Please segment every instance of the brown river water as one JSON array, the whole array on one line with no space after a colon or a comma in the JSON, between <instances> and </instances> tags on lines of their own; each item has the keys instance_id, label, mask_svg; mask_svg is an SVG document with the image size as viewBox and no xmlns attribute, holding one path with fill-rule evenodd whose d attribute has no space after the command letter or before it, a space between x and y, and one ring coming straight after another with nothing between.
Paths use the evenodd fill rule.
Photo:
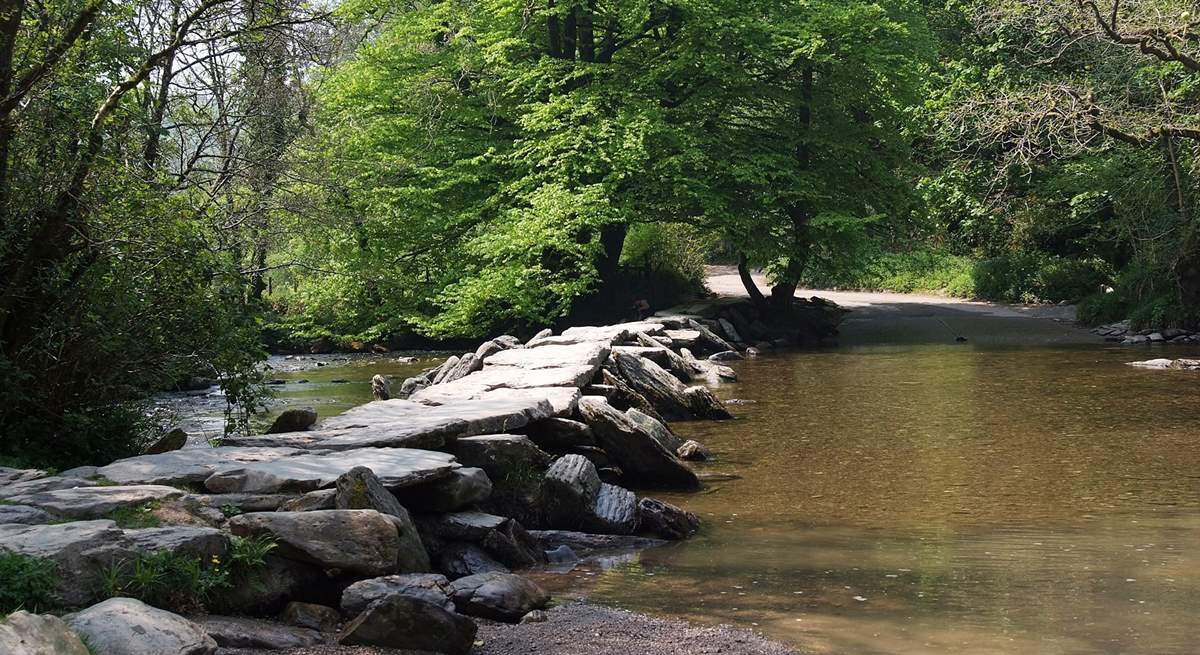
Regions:
<instances>
[{"instance_id":1,"label":"brown river water","mask_svg":"<svg viewBox=\"0 0 1200 655\"><path fill-rule=\"evenodd\" d=\"M777 354L735 364L741 380L716 389L721 398L756 401L734 407L736 421L675 424L677 433L706 443L717 456L702 471L728 477L695 494L655 494L701 515L706 527L689 542L538 578L561 597L586 596L594 602L653 614L751 628L808 652L853 655L900 654L1187 654L1200 653L1200 373L1137 370L1124 364L1134 359L1200 354L1184 347L1150 350L1098 344L1096 338L1045 320L972 314L951 308L891 307L852 314L839 349ZM375 361L279 375L310 382L280 388L287 403L316 403L325 415L369 399L367 381L375 372L402 373L409 367Z\"/></svg>"}]
</instances>

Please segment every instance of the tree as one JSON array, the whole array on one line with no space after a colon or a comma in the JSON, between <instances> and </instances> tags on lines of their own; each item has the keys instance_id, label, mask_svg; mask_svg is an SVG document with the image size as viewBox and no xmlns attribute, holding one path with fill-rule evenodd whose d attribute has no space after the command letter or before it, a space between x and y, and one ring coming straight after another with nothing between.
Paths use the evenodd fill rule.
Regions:
<instances>
[{"instance_id":1,"label":"tree","mask_svg":"<svg viewBox=\"0 0 1200 655\"><path fill-rule=\"evenodd\" d=\"M237 116L221 103L227 70L241 58L239 40L312 19L311 13L284 12L262 17L247 4L230 0L146 0L125 4L97 0L32 3L13 0L0 7L0 367L1 453L70 464L132 453L145 422L136 401L190 374L246 371L260 353L252 314L240 297L241 264L221 246L217 226L229 220L217 199L222 190L243 177L230 149L216 148L217 142L235 143Z\"/></svg>"},{"instance_id":2,"label":"tree","mask_svg":"<svg viewBox=\"0 0 1200 655\"><path fill-rule=\"evenodd\" d=\"M997 171L1010 171L1015 167L1029 171L1087 158L1114 157L1134 161L1120 152L1131 148L1137 159L1160 169L1160 198L1179 218L1167 239L1174 249L1170 269L1175 283L1174 296L1194 321L1200 314L1200 226L1191 208L1196 190L1191 173L1200 139L1198 112L1200 73L1196 3L1186 0L1073 0L1069 2L1025 0L1011 4L976 3L973 18L978 31L1005 58L991 70L991 80L1005 83L964 93L951 115L964 143L972 143L974 151L987 150L999 153ZM1111 199L1122 191L1111 187L1099 190ZM1154 247L1163 246L1159 233Z\"/></svg>"},{"instance_id":3,"label":"tree","mask_svg":"<svg viewBox=\"0 0 1200 655\"><path fill-rule=\"evenodd\" d=\"M906 3L832 2L733 2L726 0L688 0L672 3L637 1L359 4L356 11L390 17L354 59L325 81L325 160L338 172L321 192L345 217L343 259L387 299L390 317L435 334L480 334L499 322L549 323L571 311L575 301L613 282L628 226L648 222L684 222L732 237L755 263L770 264L780 273L779 297L789 296L809 251L826 235L886 212L899 186L895 175L903 150L904 107L916 99L914 85L927 44L921 21Z\"/></svg>"}]
</instances>

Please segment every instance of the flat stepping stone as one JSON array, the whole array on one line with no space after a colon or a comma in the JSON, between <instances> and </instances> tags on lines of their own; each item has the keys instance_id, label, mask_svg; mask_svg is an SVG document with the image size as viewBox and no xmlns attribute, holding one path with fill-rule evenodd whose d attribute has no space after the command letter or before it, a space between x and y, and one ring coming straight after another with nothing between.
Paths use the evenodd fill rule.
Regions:
<instances>
[{"instance_id":1,"label":"flat stepping stone","mask_svg":"<svg viewBox=\"0 0 1200 655\"><path fill-rule=\"evenodd\" d=\"M321 428L352 428L370 426L381 423L397 423L414 425L437 424L452 421L465 423L457 436L470 436L515 430L548 416L554 410L545 404L546 400L535 395L495 395L484 393L476 397L455 397L451 401L434 406L411 400L397 399L367 403L325 421Z\"/></svg>"},{"instance_id":2,"label":"flat stepping stone","mask_svg":"<svg viewBox=\"0 0 1200 655\"><path fill-rule=\"evenodd\" d=\"M228 438L222 445L245 447L273 447L278 446L302 449L343 450L372 447L381 448L401 448L438 449L467 431L468 423L458 417L422 415L415 414L403 421L396 419L359 420L360 425L339 429L328 429Z\"/></svg>"},{"instance_id":3,"label":"flat stepping stone","mask_svg":"<svg viewBox=\"0 0 1200 655\"><path fill-rule=\"evenodd\" d=\"M606 326L589 326L573 327L566 330L559 336L550 336L530 341L527 347L532 348L556 345L570 345L588 342L598 342L610 345L630 341L639 332L644 332L648 334L660 334L664 329L664 325L658 322L648 321L640 321Z\"/></svg>"},{"instance_id":4,"label":"flat stepping stone","mask_svg":"<svg viewBox=\"0 0 1200 655\"><path fill-rule=\"evenodd\" d=\"M75 519L91 519L103 517L118 509L139 506L149 502L160 501L182 497L186 493L178 488L159 485L137 485L135 486L96 486L54 490L14 497L10 499L14 502L37 507L60 516Z\"/></svg>"},{"instance_id":5,"label":"flat stepping stone","mask_svg":"<svg viewBox=\"0 0 1200 655\"><path fill-rule=\"evenodd\" d=\"M283 650L307 647L323 643L324 637L317 631L306 628L290 626L268 621L241 617L207 616L196 621L200 628L222 648L277 650Z\"/></svg>"},{"instance_id":6,"label":"flat stepping stone","mask_svg":"<svg viewBox=\"0 0 1200 655\"><path fill-rule=\"evenodd\" d=\"M20 496L24 496L42 492L81 487L90 487L97 486L96 482L77 478L52 476L18 482L0 487L0 499L10 499Z\"/></svg>"},{"instance_id":7,"label":"flat stepping stone","mask_svg":"<svg viewBox=\"0 0 1200 655\"><path fill-rule=\"evenodd\" d=\"M52 522L55 517L41 509L35 507L24 505L0 505L0 524L18 524L29 525L46 524Z\"/></svg>"},{"instance_id":8,"label":"flat stepping stone","mask_svg":"<svg viewBox=\"0 0 1200 655\"><path fill-rule=\"evenodd\" d=\"M363 466L372 470L387 488L402 488L441 478L460 466L452 455L440 452L415 449L389 448L366 448L336 452L303 454L274 460L232 465L206 479L204 485L212 493L276 493L286 491L302 492L315 490L333 485L338 477L357 466Z\"/></svg>"},{"instance_id":9,"label":"flat stepping stone","mask_svg":"<svg viewBox=\"0 0 1200 655\"><path fill-rule=\"evenodd\" d=\"M202 482L215 472L254 462L269 461L303 453L304 450L289 448L251 447L243 448L223 447L186 449L155 455L145 455L119 460L97 470L97 475L120 484L161 484L172 485Z\"/></svg>"},{"instance_id":10,"label":"flat stepping stone","mask_svg":"<svg viewBox=\"0 0 1200 655\"><path fill-rule=\"evenodd\" d=\"M521 409L522 418L512 413L507 413L508 418L501 421L481 421L473 424L465 436L518 430L517 424L523 420L527 425L549 416L571 416L581 393L576 386L552 386L515 389L505 388L490 389L483 386L471 386L464 383L471 380L470 376L457 382L428 387L413 395L412 399L422 405L444 407L446 411L460 413L470 421L472 405L477 402L486 402L480 408L496 408L487 411L496 411L496 419L500 419L499 407L536 408L536 410Z\"/></svg>"},{"instance_id":11,"label":"flat stepping stone","mask_svg":"<svg viewBox=\"0 0 1200 655\"><path fill-rule=\"evenodd\" d=\"M607 359L610 353L610 346L600 342L584 342L579 344L561 345L550 345L534 348L517 349L502 351L490 356L486 361L487 366L507 366L532 370L536 369L555 368L578 365L599 366Z\"/></svg>"}]
</instances>

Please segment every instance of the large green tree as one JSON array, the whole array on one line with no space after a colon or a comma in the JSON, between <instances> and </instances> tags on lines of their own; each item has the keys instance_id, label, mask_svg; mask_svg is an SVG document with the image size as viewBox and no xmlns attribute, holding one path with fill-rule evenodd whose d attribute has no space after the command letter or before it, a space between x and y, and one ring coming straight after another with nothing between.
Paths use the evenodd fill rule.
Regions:
<instances>
[{"instance_id":1,"label":"large green tree","mask_svg":"<svg viewBox=\"0 0 1200 655\"><path fill-rule=\"evenodd\" d=\"M736 2L725 0L559 2L472 2L365 3L352 8L363 15L388 17L355 58L326 80L324 145L336 172L322 189L332 213L344 213L337 261L353 263L344 273L361 276L361 294L378 297L391 308L390 319L438 334L482 333L498 322L545 323L567 314L575 300L613 280L628 226L648 222L685 222L733 239L750 262L770 266L780 285L775 295L789 298L811 250L829 244L824 238L891 211L901 196L896 176L903 160L906 118L929 42L922 22L908 2Z\"/></svg>"}]
</instances>

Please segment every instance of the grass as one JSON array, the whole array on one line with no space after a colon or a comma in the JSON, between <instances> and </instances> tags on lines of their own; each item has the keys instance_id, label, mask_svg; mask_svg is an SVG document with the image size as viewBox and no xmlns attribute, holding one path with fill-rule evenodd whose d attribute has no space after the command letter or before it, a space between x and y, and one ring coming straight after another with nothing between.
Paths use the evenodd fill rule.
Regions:
<instances>
[{"instance_id":1,"label":"grass","mask_svg":"<svg viewBox=\"0 0 1200 655\"><path fill-rule=\"evenodd\" d=\"M161 550L116 563L102 573L100 593L106 598L122 596L136 598L152 605L179 612L196 612L205 610L218 591L251 582L256 571L265 565L265 557L277 546L269 536L231 538L226 560L218 555L205 559L192 554Z\"/></svg>"},{"instance_id":2,"label":"grass","mask_svg":"<svg viewBox=\"0 0 1200 655\"><path fill-rule=\"evenodd\" d=\"M58 583L57 567L52 561L12 552L1 552L0 557L0 590L0 614L6 615L12 612L23 609L32 612L39 612L53 605L52 590L56 588Z\"/></svg>"},{"instance_id":3,"label":"grass","mask_svg":"<svg viewBox=\"0 0 1200 655\"><path fill-rule=\"evenodd\" d=\"M107 514L106 518L114 521L121 529L140 529L161 527L161 522L154 512L160 507L160 503L156 501L151 501L140 505L119 508Z\"/></svg>"},{"instance_id":4,"label":"grass","mask_svg":"<svg viewBox=\"0 0 1200 655\"><path fill-rule=\"evenodd\" d=\"M519 462L506 472L503 479L503 485L512 488L521 488L538 482L542 480L545 472L525 462Z\"/></svg>"}]
</instances>

